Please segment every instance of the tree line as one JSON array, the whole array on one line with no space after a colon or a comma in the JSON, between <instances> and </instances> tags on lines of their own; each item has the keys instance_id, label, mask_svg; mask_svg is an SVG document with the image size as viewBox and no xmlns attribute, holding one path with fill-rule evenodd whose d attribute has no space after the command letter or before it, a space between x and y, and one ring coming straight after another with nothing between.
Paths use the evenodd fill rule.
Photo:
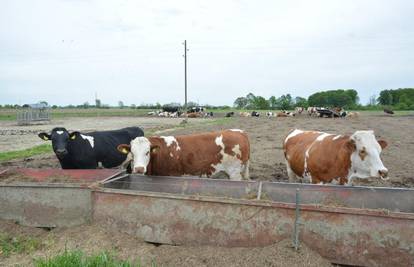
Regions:
<instances>
[{"instance_id":1,"label":"tree line","mask_svg":"<svg viewBox=\"0 0 414 267\"><path fill-rule=\"evenodd\" d=\"M247 94L245 97L237 97L232 106L239 109L278 110L290 110L296 107L302 107L306 108L310 106L323 107L341 107L347 109L357 109L361 110L372 109L380 109L386 107L398 110L414 110L414 88L403 88L399 89L390 89L381 91L379 97L372 96L369 103L366 105L360 105L358 93L355 89L342 89L322 91L313 94L306 98L298 96L293 98L290 94L286 94L279 97L271 96L268 100L261 96L257 96L252 93Z\"/></svg>"},{"instance_id":2,"label":"tree line","mask_svg":"<svg viewBox=\"0 0 414 267\"><path fill-rule=\"evenodd\" d=\"M385 90L381 91L379 96L377 100L380 105L388 106L392 106L396 109L405 110L414 110L414 88L398 88L400 89L392 90L394 89Z\"/></svg>"},{"instance_id":3,"label":"tree line","mask_svg":"<svg viewBox=\"0 0 414 267\"><path fill-rule=\"evenodd\" d=\"M261 96L256 96L252 93L250 93L244 97L239 97L234 101L233 106L240 109L264 109L287 110L297 107L320 106L318 107L337 107L354 108L358 103L359 99L357 91L352 89L345 90L339 89L341 90L332 90L315 93L308 97L308 99L298 96L293 98L290 94L286 94L279 97L271 96L268 100Z\"/></svg>"}]
</instances>

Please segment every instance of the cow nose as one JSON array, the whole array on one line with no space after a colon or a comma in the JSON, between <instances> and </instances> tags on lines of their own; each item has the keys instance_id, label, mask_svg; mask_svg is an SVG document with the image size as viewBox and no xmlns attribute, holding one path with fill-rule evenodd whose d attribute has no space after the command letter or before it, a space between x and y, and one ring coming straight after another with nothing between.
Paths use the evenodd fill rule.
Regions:
<instances>
[{"instance_id":1,"label":"cow nose","mask_svg":"<svg viewBox=\"0 0 414 267\"><path fill-rule=\"evenodd\" d=\"M144 174L145 170L144 167L135 167L134 169L134 173Z\"/></svg>"},{"instance_id":2,"label":"cow nose","mask_svg":"<svg viewBox=\"0 0 414 267\"><path fill-rule=\"evenodd\" d=\"M57 154L62 155L67 153L67 150L65 149L57 149L56 152Z\"/></svg>"},{"instance_id":3,"label":"cow nose","mask_svg":"<svg viewBox=\"0 0 414 267\"><path fill-rule=\"evenodd\" d=\"M387 178L388 174L388 170L386 169L381 169L383 170L379 170L378 172L380 176L382 179Z\"/></svg>"}]
</instances>

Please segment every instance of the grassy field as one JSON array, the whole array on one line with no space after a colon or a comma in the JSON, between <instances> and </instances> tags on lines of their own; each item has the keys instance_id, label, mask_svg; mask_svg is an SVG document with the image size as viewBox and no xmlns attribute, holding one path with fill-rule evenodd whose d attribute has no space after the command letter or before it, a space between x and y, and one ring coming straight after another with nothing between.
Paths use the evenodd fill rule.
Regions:
<instances>
[{"instance_id":1,"label":"grassy field","mask_svg":"<svg viewBox=\"0 0 414 267\"><path fill-rule=\"evenodd\" d=\"M14 151L4 152L0 152L0 162L7 161L15 159L31 157L31 156L43 154L52 152L52 148L51 144L43 144L45 145L41 145L33 147L29 149Z\"/></svg>"}]
</instances>

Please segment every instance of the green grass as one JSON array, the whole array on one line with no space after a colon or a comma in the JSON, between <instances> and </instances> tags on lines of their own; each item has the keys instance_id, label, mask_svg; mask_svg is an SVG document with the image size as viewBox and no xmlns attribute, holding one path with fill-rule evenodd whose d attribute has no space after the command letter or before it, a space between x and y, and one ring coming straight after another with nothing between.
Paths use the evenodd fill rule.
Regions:
<instances>
[{"instance_id":1,"label":"green grass","mask_svg":"<svg viewBox=\"0 0 414 267\"><path fill-rule=\"evenodd\" d=\"M126 261L118 260L111 254L107 252L102 252L98 254L87 256L82 251L76 250L78 251L66 251L61 254L55 256L50 258L38 259L34 260L34 266L39 267L141 267L140 262L131 263L130 261ZM155 266L154 262L150 266Z\"/></svg>"},{"instance_id":2,"label":"green grass","mask_svg":"<svg viewBox=\"0 0 414 267\"><path fill-rule=\"evenodd\" d=\"M44 144L42 145L37 146L27 149L14 151L4 152L0 152L0 162L5 161L22 158L31 157L31 156L43 154L52 152L52 148L51 144Z\"/></svg>"},{"instance_id":3,"label":"green grass","mask_svg":"<svg viewBox=\"0 0 414 267\"><path fill-rule=\"evenodd\" d=\"M3 257L7 257L12 253L29 253L34 251L40 248L41 247L41 243L38 239L27 237L11 236L7 234L0 233L0 258Z\"/></svg>"}]
</instances>

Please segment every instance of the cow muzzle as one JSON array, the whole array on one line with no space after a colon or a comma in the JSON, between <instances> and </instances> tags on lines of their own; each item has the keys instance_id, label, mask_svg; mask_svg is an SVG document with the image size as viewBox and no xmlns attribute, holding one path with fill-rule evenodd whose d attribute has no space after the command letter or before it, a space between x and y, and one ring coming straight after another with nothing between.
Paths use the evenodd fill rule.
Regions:
<instances>
[{"instance_id":1,"label":"cow muzzle","mask_svg":"<svg viewBox=\"0 0 414 267\"><path fill-rule=\"evenodd\" d=\"M145 168L143 167L135 167L133 171L133 173L144 174L145 172Z\"/></svg>"},{"instance_id":2,"label":"cow muzzle","mask_svg":"<svg viewBox=\"0 0 414 267\"><path fill-rule=\"evenodd\" d=\"M56 154L59 158L63 157L68 154L67 150L65 149L56 149L55 154L56 152Z\"/></svg>"},{"instance_id":3,"label":"cow muzzle","mask_svg":"<svg viewBox=\"0 0 414 267\"><path fill-rule=\"evenodd\" d=\"M384 180L389 180L388 175L388 170L386 169L381 169L383 170L379 170L378 173L381 179Z\"/></svg>"}]
</instances>

